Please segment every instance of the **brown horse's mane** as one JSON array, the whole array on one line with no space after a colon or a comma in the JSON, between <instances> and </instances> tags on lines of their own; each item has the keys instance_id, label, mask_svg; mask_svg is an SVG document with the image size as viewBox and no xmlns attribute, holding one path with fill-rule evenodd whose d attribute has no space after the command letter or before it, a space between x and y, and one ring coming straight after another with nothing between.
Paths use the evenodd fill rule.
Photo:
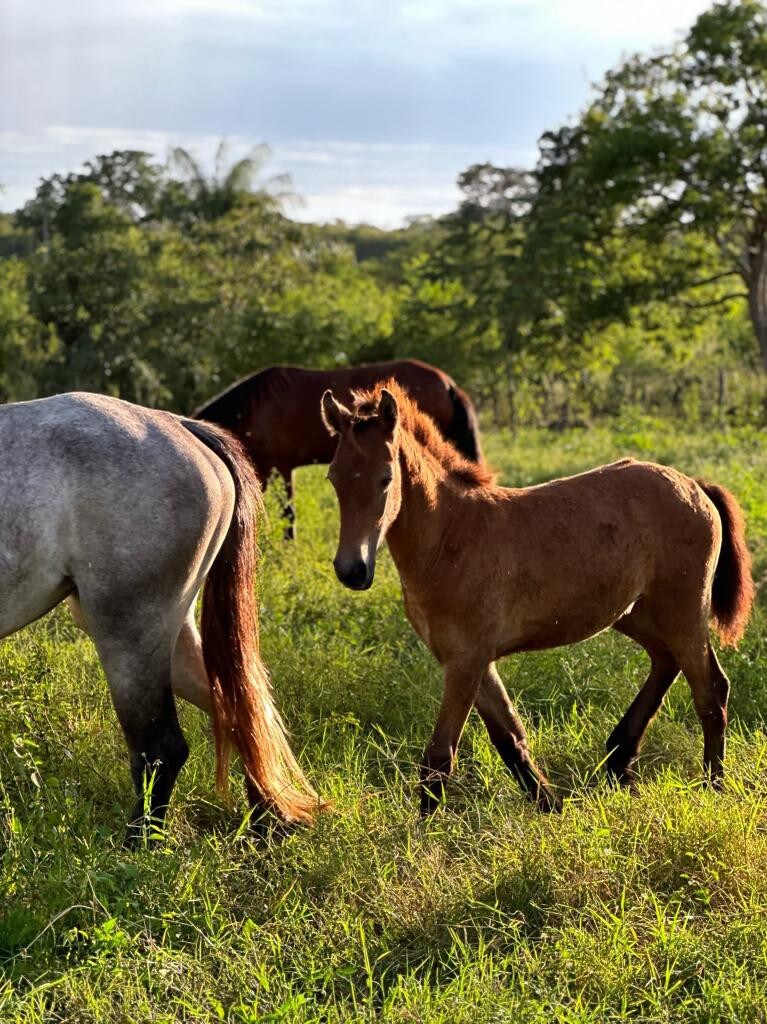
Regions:
<instances>
[{"instance_id":1,"label":"brown horse's mane","mask_svg":"<svg viewBox=\"0 0 767 1024\"><path fill-rule=\"evenodd\" d=\"M451 443L443 438L432 418L422 411L410 397L406 389L392 378L378 383L369 390L354 391L353 429L364 429L364 424L376 415L383 390L390 392L396 399L398 408L402 450L412 474L427 485L427 490L431 491L439 473L435 471L435 462L444 474L468 488L483 488L492 486L495 482L495 474L484 462L474 463L464 458Z\"/></svg>"},{"instance_id":2,"label":"brown horse's mane","mask_svg":"<svg viewBox=\"0 0 767 1024\"><path fill-rule=\"evenodd\" d=\"M280 385L284 386L288 376L285 371L294 368L290 367L271 367L255 372L238 380L194 410L191 414L192 419L208 419L234 430L253 402L279 391Z\"/></svg>"}]
</instances>

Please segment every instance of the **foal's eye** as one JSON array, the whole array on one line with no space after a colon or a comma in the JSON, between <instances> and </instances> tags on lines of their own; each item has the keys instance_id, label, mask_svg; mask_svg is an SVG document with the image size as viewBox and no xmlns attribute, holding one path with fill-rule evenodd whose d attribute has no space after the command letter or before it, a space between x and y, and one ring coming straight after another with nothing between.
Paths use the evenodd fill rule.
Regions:
<instances>
[{"instance_id":1,"label":"foal's eye","mask_svg":"<svg viewBox=\"0 0 767 1024\"><path fill-rule=\"evenodd\" d=\"M392 480L392 475L388 475L382 479L381 479L380 483L380 487L382 490L387 488L391 484Z\"/></svg>"}]
</instances>

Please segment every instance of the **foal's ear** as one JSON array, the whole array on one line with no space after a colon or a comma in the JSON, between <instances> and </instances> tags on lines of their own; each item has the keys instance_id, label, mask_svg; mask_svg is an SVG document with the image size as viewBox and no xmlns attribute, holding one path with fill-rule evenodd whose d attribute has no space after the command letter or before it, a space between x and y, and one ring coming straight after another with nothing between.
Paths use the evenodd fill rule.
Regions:
<instances>
[{"instance_id":1,"label":"foal's ear","mask_svg":"<svg viewBox=\"0 0 767 1024\"><path fill-rule=\"evenodd\" d=\"M378 414L384 425L391 433L393 433L399 418L399 413L396 397L388 390L384 387L381 392L378 410Z\"/></svg>"},{"instance_id":2,"label":"foal's ear","mask_svg":"<svg viewBox=\"0 0 767 1024\"><path fill-rule=\"evenodd\" d=\"M324 424L329 433L333 436L341 433L344 428L351 420L351 412L342 404L337 402L330 390L326 390L322 396L321 405L321 413Z\"/></svg>"}]
</instances>

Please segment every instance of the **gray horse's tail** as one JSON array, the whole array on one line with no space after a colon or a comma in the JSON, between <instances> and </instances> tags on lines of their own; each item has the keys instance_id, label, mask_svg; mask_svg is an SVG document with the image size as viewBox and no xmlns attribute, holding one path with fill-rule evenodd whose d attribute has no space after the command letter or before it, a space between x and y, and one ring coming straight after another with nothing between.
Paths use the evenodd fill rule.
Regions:
<instances>
[{"instance_id":1,"label":"gray horse's tail","mask_svg":"<svg viewBox=\"0 0 767 1024\"><path fill-rule=\"evenodd\" d=\"M207 577L203 595L201 627L204 660L211 687L217 759L217 784L221 790L227 789L230 742L239 750L253 803L273 809L284 821L311 823L322 803L303 773L291 749L284 726L273 699L268 673L260 657L258 611L255 589L257 561L257 521L262 502L256 473L240 442L232 434L208 423L183 419L183 425L222 460L234 479L236 494L235 507L228 533Z\"/></svg>"},{"instance_id":2,"label":"gray horse's tail","mask_svg":"<svg viewBox=\"0 0 767 1024\"><path fill-rule=\"evenodd\" d=\"M481 447L478 420L473 402L465 392L452 382L449 387L449 395L453 408L453 418L444 435L446 439L451 442L463 456L473 462L480 463L484 460Z\"/></svg>"}]
</instances>

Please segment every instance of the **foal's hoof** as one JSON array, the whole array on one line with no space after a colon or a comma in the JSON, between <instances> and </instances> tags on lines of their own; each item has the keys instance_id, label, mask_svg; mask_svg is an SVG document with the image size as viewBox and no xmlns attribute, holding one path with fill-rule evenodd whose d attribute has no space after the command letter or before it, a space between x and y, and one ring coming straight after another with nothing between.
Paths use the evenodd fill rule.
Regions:
<instances>
[{"instance_id":1,"label":"foal's hoof","mask_svg":"<svg viewBox=\"0 0 767 1024\"><path fill-rule=\"evenodd\" d=\"M443 803L445 799L445 787L448 775L433 769L422 769L422 776L419 784L420 798L420 817L427 817L436 811Z\"/></svg>"},{"instance_id":2,"label":"foal's hoof","mask_svg":"<svg viewBox=\"0 0 767 1024\"><path fill-rule=\"evenodd\" d=\"M133 852L139 849L143 843L143 830L137 829L133 827L129 826L123 839L122 848L127 852Z\"/></svg>"},{"instance_id":3,"label":"foal's hoof","mask_svg":"<svg viewBox=\"0 0 767 1024\"><path fill-rule=\"evenodd\" d=\"M635 768L637 758L636 754L627 758L625 754L621 754L618 750L614 750L607 758L605 769L608 781L617 786L633 788L636 782L637 776Z\"/></svg>"},{"instance_id":4,"label":"foal's hoof","mask_svg":"<svg viewBox=\"0 0 767 1024\"><path fill-rule=\"evenodd\" d=\"M422 792L419 807L419 813L421 818L427 818L434 814L441 804L443 800L429 793Z\"/></svg>"}]
</instances>

